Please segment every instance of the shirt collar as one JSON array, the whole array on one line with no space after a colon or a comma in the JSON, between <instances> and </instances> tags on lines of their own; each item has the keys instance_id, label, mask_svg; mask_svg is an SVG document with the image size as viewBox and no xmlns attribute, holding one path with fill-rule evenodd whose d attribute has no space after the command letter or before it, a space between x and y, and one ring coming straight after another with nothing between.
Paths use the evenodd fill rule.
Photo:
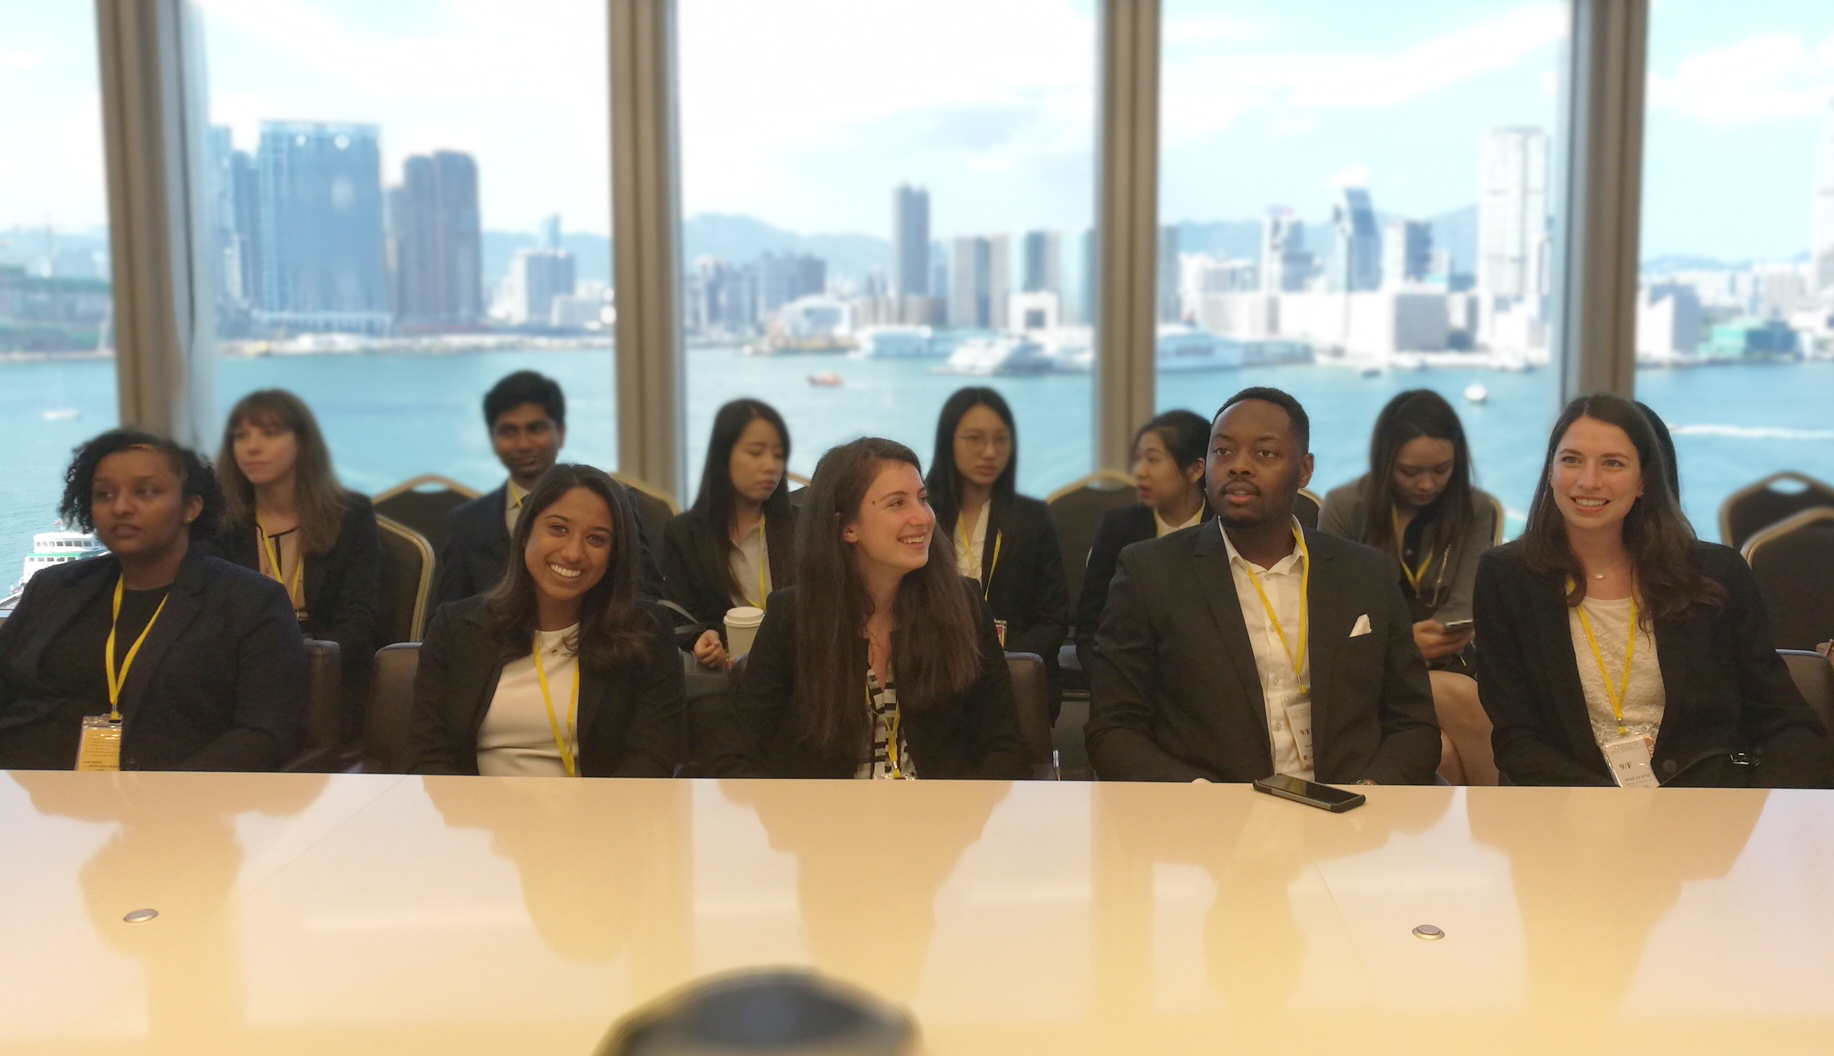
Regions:
<instances>
[{"instance_id":1,"label":"shirt collar","mask_svg":"<svg viewBox=\"0 0 1834 1056\"><path fill-rule=\"evenodd\" d=\"M1171 524L1161 517L1157 509L1152 510L1157 535L1163 535L1196 525L1201 523L1206 506L1200 504L1197 510L1183 523L1176 525Z\"/></svg>"},{"instance_id":2,"label":"shirt collar","mask_svg":"<svg viewBox=\"0 0 1834 1056\"><path fill-rule=\"evenodd\" d=\"M506 482L506 508L510 510L517 509L529 493L512 479Z\"/></svg>"},{"instance_id":3,"label":"shirt collar","mask_svg":"<svg viewBox=\"0 0 1834 1056\"><path fill-rule=\"evenodd\" d=\"M1220 516L1215 519L1225 543L1226 553L1231 564L1255 571L1259 574L1288 574L1299 571L1304 556L1300 547L1296 546L1290 554L1278 561L1272 566L1264 570L1238 553L1223 526L1223 520ZM1290 519L1293 531L1303 534L1303 529L1295 517Z\"/></svg>"}]
</instances>

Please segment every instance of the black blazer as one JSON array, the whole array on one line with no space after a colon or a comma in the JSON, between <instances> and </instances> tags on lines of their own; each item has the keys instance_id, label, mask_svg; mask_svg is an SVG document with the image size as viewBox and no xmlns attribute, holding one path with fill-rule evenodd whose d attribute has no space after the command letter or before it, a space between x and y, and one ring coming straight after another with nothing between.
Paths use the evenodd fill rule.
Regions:
<instances>
[{"instance_id":1,"label":"black blazer","mask_svg":"<svg viewBox=\"0 0 1834 1056\"><path fill-rule=\"evenodd\" d=\"M348 723L359 712L366 695L375 651L384 644L376 640L380 609L380 545L376 516L369 498L348 491L344 497L350 505L341 520L335 544L326 554L307 556L303 578L303 589L308 617L302 626L307 637L338 643L343 671L344 709ZM231 529L221 544L222 557L245 568L259 571L259 544L252 525Z\"/></svg>"},{"instance_id":2,"label":"black blazer","mask_svg":"<svg viewBox=\"0 0 1834 1056\"><path fill-rule=\"evenodd\" d=\"M1075 642L1079 663L1087 670L1094 641L1121 551L1128 545L1156 538L1157 528L1153 509L1137 503L1106 511L1100 520L1087 560L1075 617ZM1207 500L1202 508L1201 523L1208 523L1215 515Z\"/></svg>"},{"instance_id":3,"label":"black blazer","mask_svg":"<svg viewBox=\"0 0 1834 1056\"><path fill-rule=\"evenodd\" d=\"M582 777L670 777L685 756L684 681L681 658L673 643L665 610L646 602L641 608L648 622L646 650L638 662L614 672L582 667L578 711L579 764ZM413 692L413 710L407 754L412 773L477 775L477 737L495 694L504 663L485 610L485 598L473 597L444 608L436 615L422 643Z\"/></svg>"},{"instance_id":4,"label":"black blazer","mask_svg":"<svg viewBox=\"0 0 1834 1056\"><path fill-rule=\"evenodd\" d=\"M1262 689L1220 530L1213 521L1124 549L1088 666L1093 696L1086 735L1091 763L1104 779L1247 782L1271 774L1273 767ZM1370 548L1313 531L1304 532L1313 565L1307 594L1315 773L1321 782L1432 783L1441 752L1427 671L1414 642L1408 608L1395 580L1392 560ZM1350 638L1360 616L1367 616L1372 632Z\"/></svg>"},{"instance_id":5,"label":"black blazer","mask_svg":"<svg viewBox=\"0 0 1834 1056\"><path fill-rule=\"evenodd\" d=\"M122 769L267 771L285 764L298 743L306 699L306 653L302 634L286 591L273 580L207 554L195 545L187 554L160 614L131 668L122 695ZM57 648L60 636L84 608L111 595L121 567L112 554L46 568L32 577L13 615L0 624L0 736L62 710L65 698L38 678L48 653ZM71 729L72 756L53 768L72 766L79 732ZM45 761L7 761L4 766L50 765ZM106 711L104 699L88 714Z\"/></svg>"},{"instance_id":6,"label":"black blazer","mask_svg":"<svg viewBox=\"0 0 1834 1056\"><path fill-rule=\"evenodd\" d=\"M774 591L733 699L733 714L712 754L715 776L801 778L852 778L859 759L824 755L801 739L796 712L795 628L797 587ZM981 675L965 689L936 706L905 710L903 722L913 763L920 778L1024 778L1030 775L1029 754L1021 734L1008 671L991 617L980 603L979 586L964 578L964 590L972 587L980 618ZM861 708L865 708L865 649L855 646L861 677Z\"/></svg>"},{"instance_id":7,"label":"black blazer","mask_svg":"<svg viewBox=\"0 0 1834 1056\"><path fill-rule=\"evenodd\" d=\"M436 561L437 572L428 610L434 612L446 604L489 591L500 581L509 565L510 536L506 524L507 483L457 507L447 514L447 539ZM654 558L640 518L636 517L632 507L640 544L639 589L646 597L663 598L663 575Z\"/></svg>"},{"instance_id":8,"label":"black blazer","mask_svg":"<svg viewBox=\"0 0 1834 1056\"><path fill-rule=\"evenodd\" d=\"M727 562L711 565L706 555L710 541L724 541L728 533L714 526L703 510L691 509L671 518L665 529L662 567L668 599L686 611L697 622L683 644L686 649L707 629L717 630L724 642L724 615L732 606ZM794 537L797 509L786 506L783 514L765 518L765 539L772 586L789 586L794 576Z\"/></svg>"},{"instance_id":9,"label":"black blazer","mask_svg":"<svg viewBox=\"0 0 1834 1056\"><path fill-rule=\"evenodd\" d=\"M1046 504L1024 496L1014 496L1010 510L1001 510L998 501L989 504L990 518L986 531L981 570L982 592L994 618L1006 621L1005 650L1040 655L1054 681L1058 674L1058 651L1068 636L1070 611L1059 541ZM995 561L996 532L1001 535L997 565Z\"/></svg>"},{"instance_id":10,"label":"black blazer","mask_svg":"<svg viewBox=\"0 0 1834 1056\"><path fill-rule=\"evenodd\" d=\"M1834 784L1834 751L1821 721L1806 704L1771 642L1767 619L1750 569L1735 551L1717 544L1696 542L1693 558L1701 572L1727 589L1725 607L1698 611L1680 623L1658 622L1654 631L1666 700L1651 767L1663 784L1719 786L1753 784L1769 787L1828 787ZM1515 783L1539 785L1614 785L1592 731L1569 629L1564 578L1557 573L1535 575L1528 570L1521 540L1486 552L1478 567L1474 602L1484 658L1478 669L1480 698L1494 725L1493 742L1498 767ZM1762 753L1755 771L1729 762L1733 752Z\"/></svg>"}]
</instances>

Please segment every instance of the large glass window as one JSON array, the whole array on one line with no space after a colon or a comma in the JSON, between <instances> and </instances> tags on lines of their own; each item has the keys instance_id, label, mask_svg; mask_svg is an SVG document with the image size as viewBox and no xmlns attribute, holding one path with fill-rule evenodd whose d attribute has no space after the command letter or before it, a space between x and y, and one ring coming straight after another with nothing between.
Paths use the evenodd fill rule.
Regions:
<instances>
[{"instance_id":1,"label":"large glass window","mask_svg":"<svg viewBox=\"0 0 1834 1056\"><path fill-rule=\"evenodd\" d=\"M119 407L113 353L111 276L94 5L0 0L0 100L0 198L0 420L9 424L4 458L0 458L0 599L10 595L39 534L53 532L63 472L77 443L116 424Z\"/></svg>"},{"instance_id":2,"label":"large glass window","mask_svg":"<svg viewBox=\"0 0 1834 1056\"><path fill-rule=\"evenodd\" d=\"M1683 504L1699 535L1716 539L1718 507L1730 492L1778 470L1793 470L1834 482L1834 142L1834 10L1822 4L1777 0L1729 5L1703 0L1668 0L1651 10L1637 337L1637 394L1670 425L1677 445Z\"/></svg>"},{"instance_id":3,"label":"large glass window","mask_svg":"<svg viewBox=\"0 0 1834 1056\"><path fill-rule=\"evenodd\" d=\"M827 447L863 435L884 435L912 445L928 467L939 408L950 392L964 385L990 385L1003 392L1017 419L1019 490L1038 497L1088 471L1092 460L1091 320L1097 59L1094 4L1087 0L874 0L866 4L821 0L685 0L680 6L680 115L686 407L682 439L689 497L696 488L713 413L727 400L748 395L776 405L793 432L792 472L809 473Z\"/></svg>"},{"instance_id":4,"label":"large glass window","mask_svg":"<svg viewBox=\"0 0 1834 1056\"><path fill-rule=\"evenodd\" d=\"M257 0L193 0L201 13L208 72L207 199L212 217L208 254L216 275L221 409L258 387L290 388L315 408L346 486L373 492L420 473L440 473L482 489L502 480L482 419L481 396L497 378L514 370L534 369L561 381L569 400L565 458L613 467L616 457L613 395L606 4L599 0L540 0L511 7L446 0L415 0L379 5L348 0L319 0L279 6Z\"/></svg>"},{"instance_id":5,"label":"large glass window","mask_svg":"<svg viewBox=\"0 0 1834 1056\"><path fill-rule=\"evenodd\" d=\"M1425 387L1447 396L1458 409L1472 445L1477 484L1505 502L1510 535L1519 532L1540 464L1542 431L1553 418L1557 372L1550 369L1556 160L1565 132L1557 122L1568 16L1564 4L1490 2L1371 5L1329 0L1271 5L1231 0L1166 0L1164 31L1157 405L1188 408L1208 417L1230 393L1252 384L1288 389L1306 405L1313 423L1314 489L1320 493L1367 473L1370 428L1383 404L1398 391Z\"/></svg>"}]
</instances>

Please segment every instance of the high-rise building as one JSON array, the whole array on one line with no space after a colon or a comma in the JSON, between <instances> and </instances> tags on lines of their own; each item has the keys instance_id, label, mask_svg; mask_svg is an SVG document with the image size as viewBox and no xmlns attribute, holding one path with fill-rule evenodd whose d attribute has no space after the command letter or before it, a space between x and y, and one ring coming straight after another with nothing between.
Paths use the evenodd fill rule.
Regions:
<instances>
[{"instance_id":1,"label":"high-rise building","mask_svg":"<svg viewBox=\"0 0 1834 1056\"><path fill-rule=\"evenodd\" d=\"M1477 290L1481 297L1538 300L1547 290L1549 281L1548 136L1541 128L1494 128L1485 136L1481 164Z\"/></svg>"},{"instance_id":2,"label":"high-rise building","mask_svg":"<svg viewBox=\"0 0 1834 1056\"><path fill-rule=\"evenodd\" d=\"M1029 231L1023 237L1023 267L1021 293L1049 292L1063 295L1061 235L1055 231Z\"/></svg>"},{"instance_id":3,"label":"high-rise building","mask_svg":"<svg viewBox=\"0 0 1834 1056\"><path fill-rule=\"evenodd\" d=\"M1830 302L1834 302L1834 96L1830 96L1823 118L1817 157L1811 235L1811 283L1814 292Z\"/></svg>"},{"instance_id":4,"label":"high-rise building","mask_svg":"<svg viewBox=\"0 0 1834 1056\"><path fill-rule=\"evenodd\" d=\"M987 327L996 330L1006 330L1009 323L1009 297L1011 290L1011 237L1003 234L991 236L986 240L988 249L987 262Z\"/></svg>"},{"instance_id":5,"label":"high-rise building","mask_svg":"<svg viewBox=\"0 0 1834 1056\"><path fill-rule=\"evenodd\" d=\"M757 311L760 317L776 312L782 306L800 298L824 293L826 288L826 261L810 254L781 254L765 253L756 264L757 276Z\"/></svg>"},{"instance_id":6,"label":"high-rise building","mask_svg":"<svg viewBox=\"0 0 1834 1056\"><path fill-rule=\"evenodd\" d=\"M1178 281L1179 277L1178 261L1180 250L1180 229L1174 225L1164 225L1159 228L1157 247L1156 302L1156 320L1162 323L1180 321L1180 311Z\"/></svg>"},{"instance_id":7,"label":"high-rise building","mask_svg":"<svg viewBox=\"0 0 1834 1056\"><path fill-rule=\"evenodd\" d=\"M211 232L211 262L215 273L212 278L220 305L227 307L243 302L245 297L241 261L243 249L236 228L235 189L235 159L230 128L214 125L207 130L206 144L208 153L206 186Z\"/></svg>"},{"instance_id":8,"label":"high-rise building","mask_svg":"<svg viewBox=\"0 0 1834 1056\"><path fill-rule=\"evenodd\" d=\"M1326 287L1338 292L1361 292L1377 290L1381 284L1381 236L1368 190L1361 187L1348 186L1339 189L1339 200L1333 207L1333 243Z\"/></svg>"},{"instance_id":9,"label":"high-rise building","mask_svg":"<svg viewBox=\"0 0 1834 1056\"><path fill-rule=\"evenodd\" d=\"M383 199L380 181L379 131L375 125L301 122L263 122L258 153L261 271L259 316L271 324L297 329L384 332L390 320L384 250Z\"/></svg>"},{"instance_id":10,"label":"high-rise building","mask_svg":"<svg viewBox=\"0 0 1834 1056\"><path fill-rule=\"evenodd\" d=\"M898 297L929 297L931 290L929 194L925 189L910 185L900 185L894 192L894 263L891 292Z\"/></svg>"},{"instance_id":11,"label":"high-rise building","mask_svg":"<svg viewBox=\"0 0 1834 1056\"><path fill-rule=\"evenodd\" d=\"M389 192L389 258L397 326L412 329L462 327L476 324L482 317L481 231L476 164L469 154L438 151L430 156L411 156L404 160L402 184Z\"/></svg>"},{"instance_id":12,"label":"high-rise building","mask_svg":"<svg viewBox=\"0 0 1834 1056\"><path fill-rule=\"evenodd\" d=\"M568 250L536 247L518 249L511 259L507 291L509 322L518 325L548 326L551 317L554 298L572 295L575 290L575 261Z\"/></svg>"},{"instance_id":13,"label":"high-rise building","mask_svg":"<svg viewBox=\"0 0 1834 1056\"><path fill-rule=\"evenodd\" d=\"M1297 293L1305 289L1312 269L1313 257L1305 248L1304 225L1292 209L1282 207L1270 208L1264 220L1261 244L1261 265L1259 271L1262 294Z\"/></svg>"},{"instance_id":14,"label":"high-rise building","mask_svg":"<svg viewBox=\"0 0 1834 1056\"><path fill-rule=\"evenodd\" d=\"M1388 286L1393 287L1423 283L1433 273L1434 259L1431 223L1426 221L1396 220L1389 223L1383 245L1382 281Z\"/></svg>"},{"instance_id":15,"label":"high-rise building","mask_svg":"<svg viewBox=\"0 0 1834 1056\"><path fill-rule=\"evenodd\" d=\"M1080 325L1092 327L1096 324L1097 312L1096 306L1099 285L1097 239L1095 228L1087 228L1081 236L1081 260L1082 268L1077 302L1078 308L1074 322Z\"/></svg>"},{"instance_id":16,"label":"high-rise building","mask_svg":"<svg viewBox=\"0 0 1834 1056\"><path fill-rule=\"evenodd\" d=\"M947 318L949 327L961 329L979 329L991 326L990 299L990 246L988 238L968 236L953 239L949 273L950 288Z\"/></svg>"},{"instance_id":17,"label":"high-rise building","mask_svg":"<svg viewBox=\"0 0 1834 1056\"><path fill-rule=\"evenodd\" d=\"M539 248L558 250L564 248L562 234L561 218L559 214L554 214L542 219L538 226Z\"/></svg>"}]
</instances>

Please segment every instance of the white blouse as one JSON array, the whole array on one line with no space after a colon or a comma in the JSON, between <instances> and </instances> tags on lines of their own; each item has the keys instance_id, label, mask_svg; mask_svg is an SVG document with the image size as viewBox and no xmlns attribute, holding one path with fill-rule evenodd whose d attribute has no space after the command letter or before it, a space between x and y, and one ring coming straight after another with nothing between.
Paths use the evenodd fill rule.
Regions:
<instances>
[{"instance_id":1,"label":"white blouse","mask_svg":"<svg viewBox=\"0 0 1834 1056\"><path fill-rule=\"evenodd\" d=\"M505 664L478 735L477 764L481 776L566 776L553 725L557 723L577 761L578 744L575 715L570 707L575 674L578 664L576 649L579 624L558 631L537 633L553 707L554 721L550 721L533 654Z\"/></svg>"},{"instance_id":2,"label":"white blouse","mask_svg":"<svg viewBox=\"0 0 1834 1056\"><path fill-rule=\"evenodd\" d=\"M1579 608L1569 609L1569 631L1594 738L1600 746L1634 735L1655 736L1659 731L1665 708L1665 689L1660 670L1655 636L1649 628L1638 628L1624 705L1622 734L1607 691L1605 679L1579 616L1583 607L1611 681L1611 692L1624 684L1624 663L1630 630L1630 599L1603 600L1587 598Z\"/></svg>"}]
</instances>

